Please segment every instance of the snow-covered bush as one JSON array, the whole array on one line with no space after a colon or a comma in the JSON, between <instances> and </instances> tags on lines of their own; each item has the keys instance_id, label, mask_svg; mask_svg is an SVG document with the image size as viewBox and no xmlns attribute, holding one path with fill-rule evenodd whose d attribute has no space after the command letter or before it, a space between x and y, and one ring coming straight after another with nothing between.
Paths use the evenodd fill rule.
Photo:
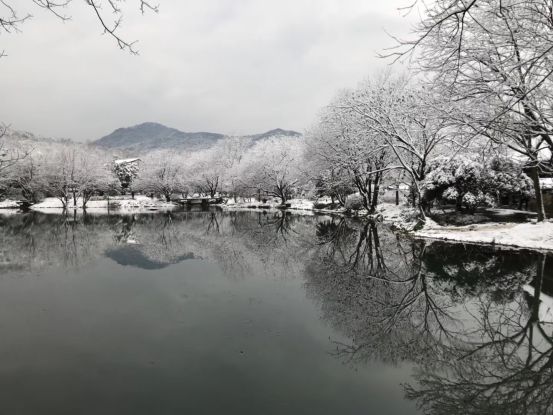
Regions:
<instances>
[{"instance_id":1,"label":"snow-covered bush","mask_svg":"<svg viewBox=\"0 0 553 415\"><path fill-rule=\"evenodd\" d=\"M520 198L529 197L532 187L531 181L522 171L521 166L504 158L496 157L484 163L474 157L464 156L458 156L454 158L444 157L435 159L429 167L429 171L423 184L424 198L427 204L436 201L456 204L457 210L467 210L472 213L478 206L493 206L499 204L504 196L515 196Z\"/></svg>"},{"instance_id":2,"label":"snow-covered bush","mask_svg":"<svg viewBox=\"0 0 553 415\"><path fill-rule=\"evenodd\" d=\"M345 205L346 210L354 211L358 211L362 209L363 209L364 205L363 204L363 198L358 194L354 194L349 196L348 196L346 200Z\"/></svg>"},{"instance_id":3,"label":"snow-covered bush","mask_svg":"<svg viewBox=\"0 0 553 415\"><path fill-rule=\"evenodd\" d=\"M140 160L136 158L132 159L128 159L114 160L112 166L111 166L113 174L116 176L120 183L121 189L125 191L131 188L133 182L137 177L140 170L139 166Z\"/></svg>"},{"instance_id":4,"label":"snow-covered bush","mask_svg":"<svg viewBox=\"0 0 553 415\"><path fill-rule=\"evenodd\" d=\"M417 208L406 208L401 211L399 216L399 220L394 222L392 225L393 228L397 230L409 232L414 231L421 229L424 225L425 221L421 214L420 210Z\"/></svg>"}]
</instances>

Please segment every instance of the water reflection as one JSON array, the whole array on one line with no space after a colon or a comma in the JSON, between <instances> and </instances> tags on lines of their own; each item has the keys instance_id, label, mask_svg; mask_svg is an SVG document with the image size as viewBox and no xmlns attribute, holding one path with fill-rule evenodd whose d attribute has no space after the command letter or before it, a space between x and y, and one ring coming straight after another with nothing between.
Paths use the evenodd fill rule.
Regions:
<instances>
[{"instance_id":1,"label":"water reflection","mask_svg":"<svg viewBox=\"0 0 553 415\"><path fill-rule=\"evenodd\" d=\"M352 225L341 220L320 224L317 236L321 247L307 273L310 294L321 301L325 316L353 340L349 343L336 343L335 356L357 364L369 360L378 360L396 364L402 360L417 363L414 378L405 383L406 398L416 401L426 414L544 414L553 411L550 389L553 383L553 331L553 299L544 293L551 284L552 258L542 253L519 251L496 251L482 247L435 243L428 245L419 241L403 241L389 233L379 236L379 230L372 224Z\"/></svg>"},{"instance_id":2,"label":"water reflection","mask_svg":"<svg viewBox=\"0 0 553 415\"><path fill-rule=\"evenodd\" d=\"M32 272L49 267L79 267L104 255L121 264L146 269L158 269L193 258L210 258L230 269L254 270L266 273L289 273L283 266L298 268L298 259L309 245L305 243L309 237L309 229L316 220L312 218L299 218L283 212L253 212L224 214L220 211L197 212L191 211L121 215L82 214L68 215L46 215L38 213L31 213L0 218L0 226L2 230L0 253L0 271ZM267 266L272 263L278 270Z\"/></svg>"},{"instance_id":3,"label":"water reflection","mask_svg":"<svg viewBox=\"0 0 553 415\"><path fill-rule=\"evenodd\" d=\"M1 217L0 275L20 276L50 268L82 269L100 258L108 258L117 264L145 270L161 270L196 259L208 260L217 265L229 279L276 279L299 278L308 297L322 314L321 319L335 330L326 348L337 360L360 370L374 361L392 367L414 367L414 372L400 379L406 399L416 403L425 414L543 414L553 412L550 389L553 385L553 258L543 253L517 250L499 250L478 246L420 242L392 232L385 225L342 218L291 215L284 212L212 212L174 212L133 215L83 215L65 216L30 214Z\"/></svg>"}]
</instances>

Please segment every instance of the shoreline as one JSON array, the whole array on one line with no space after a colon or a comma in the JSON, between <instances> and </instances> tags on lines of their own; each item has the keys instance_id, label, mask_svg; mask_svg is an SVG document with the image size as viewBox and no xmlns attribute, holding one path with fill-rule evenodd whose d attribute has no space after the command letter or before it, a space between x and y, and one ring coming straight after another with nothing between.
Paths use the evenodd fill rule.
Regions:
<instances>
[{"instance_id":1,"label":"shoreline","mask_svg":"<svg viewBox=\"0 0 553 415\"><path fill-rule=\"evenodd\" d=\"M542 251L553 251L553 222L535 223L537 222L517 223L510 222L500 223L490 223L474 225L458 226L440 226L431 222L426 224L423 229L410 233L414 238L451 242L475 244L491 246L504 247Z\"/></svg>"},{"instance_id":2,"label":"shoreline","mask_svg":"<svg viewBox=\"0 0 553 415\"><path fill-rule=\"evenodd\" d=\"M441 226L428 218L423 228L417 231L403 231L416 239L426 239L432 241L472 244L541 251L553 251L553 222L547 221L542 223L530 222L521 223L511 222L492 222L459 226ZM285 209L279 208L280 204L252 202L228 203L211 205L225 211L239 211L272 212L282 211L300 215L329 215L357 219L374 220L393 225L400 229L404 222L400 214L405 207L387 203L381 204L374 215L364 215L362 211L355 214L349 214L343 209L315 209L315 202L304 199L291 199L290 206ZM134 199L117 200L117 207L108 208L106 201L90 201L86 211L95 214L109 212L116 214L122 214L166 212L182 208L178 204L150 198L143 196L138 196ZM63 210L61 203L56 199L50 199L30 207L30 210L46 214L60 214ZM20 211L13 209L0 209L0 214L8 215L15 214ZM69 206L67 210L83 213L82 207Z\"/></svg>"}]
</instances>

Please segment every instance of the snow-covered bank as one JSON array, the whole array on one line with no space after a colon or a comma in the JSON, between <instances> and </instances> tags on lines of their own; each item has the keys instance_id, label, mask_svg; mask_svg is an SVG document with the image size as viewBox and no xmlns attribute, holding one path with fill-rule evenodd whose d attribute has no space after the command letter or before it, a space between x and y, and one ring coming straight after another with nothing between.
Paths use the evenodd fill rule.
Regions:
<instances>
[{"instance_id":1,"label":"snow-covered bank","mask_svg":"<svg viewBox=\"0 0 553 415\"><path fill-rule=\"evenodd\" d=\"M7 199L6 200L0 201L0 209L17 209L19 208L19 204L18 201Z\"/></svg>"},{"instance_id":2,"label":"snow-covered bank","mask_svg":"<svg viewBox=\"0 0 553 415\"><path fill-rule=\"evenodd\" d=\"M268 200L264 201L259 201L253 198L252 199L236 201L232 198L230 198L221 206L227 209L277 209L281 206L280 202L275 199ZM298 210L313 210L314 202L306 199L292 199L286 202L290 205L287 209Z\"/></svg>"},{"instance_id":3,"label":"snow-covered bank","mask_svg":"<svg viewBox=\"0 0 553 415\"><path fill-rule=\"evenodd\" d=\"M423 229L413 233L414 237L460 242L490 244L502 246L507 246L540 250L553 250L553 222L513 224L515 223L493 223L464 226L440 226L429 220Z\"/></svg>"},{"instance_id":4,"label":"snow-covered bank","mask_svg":"<svg viewBox=\"0 0 553 415\"><path fill-rule=\"evenodd\" d=\"M123 210L144 209L173 208L179 206L172 202L168 202L139 195L132 199L114 199L92 200L88 201L86 208L87 210L96 209L119 209ZM47 209L63 209L63 204L58 198L46 198L45 200L30 207L30 209L40 211ZM74 205L72 200L70 200L67 209L82 209L82 199L78 197L76 206Z\"/></svg>"},{"instance_id":5,"label":"snow-covered bank","mask_svg":"<svg viewBox=\"0 0 553 415\"><path fill-rule=\"evenodd\" d=\"M383 203L379 205L375 214L371 215L365 210L353 211L348 213L343 207L334 209L328 208L317 208L318 205L330 204L330 199L326 200L321 199L316 201L298 198L287 201L287 211L295 211L295 213L305 213L309 212L352 216L370 218L380 218L386 221L394 221L399 219L402 207L387 203ZM276 200L269 200L263 202L252 199L249 201L242 201L236 202L230 198L225 204L221 205L225 210L252 210L265 209L269 210L276 209L280 209L281 203Z\"/></svg>"},{"instance_id":6,"label":"snow-covered bank","mask_svg":"<svg viewBox=\"0 0 553 415\"><path fill-rule=\"evenodd\" d=\"M418 238L427 238L446 241L485 244L542 250L553 250L553 222L535 223L486 223L461 226L440 226L429 218L422 230L408 232ZM346 212L343 208L331 209L326 206L326 200L313 201L299 198L288 201L286 210L295 214L311 215L316 214L344 215L378 220L396 224L411 225L416 224L410 221L409 214L410 208L389 203L380 204L375 214L369 216L366 211ZM170 210L176 208L177 204L143 196L136 196L135 199L109 199L109 210L107 200L92 200L88 202L87 212L98 213L113 211L119 213L135 213ZM278 200L257 201L253 199L236 203L231 198L224 204L219 206L226 210L272 210L277 211L281 206ZM31 206L31 209L45 213L58 213L63 212L61 202L54 198L47 198L41 203ZM517 211L500 210L499 214L512 214ZM410 230L409 226L397 226L401 229ZM15 210L4 209L5 212L18 212ZM78 211L83 210L77 206ZM73 205L68 207L73 210Z\"/></svg>"}]
</instances>

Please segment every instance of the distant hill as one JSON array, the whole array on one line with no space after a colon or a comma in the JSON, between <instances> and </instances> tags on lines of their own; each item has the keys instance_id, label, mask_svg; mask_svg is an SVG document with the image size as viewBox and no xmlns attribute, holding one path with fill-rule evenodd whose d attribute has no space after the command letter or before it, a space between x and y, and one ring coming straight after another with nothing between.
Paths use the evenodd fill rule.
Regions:
<instances>
[{"instance_id":1,"label":"distant hill","mask_svg":"<svg viewBox=\"0 0 553 415\"><path fill-rule=\"evenodd\" d=\"M61 138L53 138L41 136L38 136L30 132L26 131L15 130L9 127L2 138L9 141L13 141L22 144L32 145L36 143L69 143L73 142L69 139Z\"/></svg>"},{"instance_id":2,"label":"distant hill","mask_svg":"<svg viewBox=\"0 0 553 415\"><path fill-rule=\"evenodd\" d=\"M164 149L198 150L208 148L224 137L222 134L203 132L188 133L156 123L146 122L132 127L120 128L110 134L95 141L91 144L108 149L128 150L140 153L141 152Z\"/></svg>"},{"instance_id":3,"label":"distant hill","mask_svg":"<svg viewBox=\"0 0 553 415\"><path fill-rule=\"evenodd\" d=\"M224 138L223 134L204 132L185 132L156 123L151 122L147 122L132 127L120 128L110 134L91 143L93 145L107 149L114 149L138 154L154 150L167 149L175 149L189 151L195 151L209 148L220 140ZM266 138L279 135L292 136L301 136L299 132L279 129L275 129L264 133L250 135L253 141L262 140Z\"/></svg>"},{"instance_id":4,"label":"distant hill","mask_svg":"<svg viewBox=\"0 0 553 415\"><path fill-rule=\"evenodd\" d=\"M301 133L291 130L285 130L278 128L279 129L275 129L265 132L265 133L250 135L247 137L251 137L253 141L257 141L276 136L298 137L302 135Z\"/></svg>"}]
</instances>

